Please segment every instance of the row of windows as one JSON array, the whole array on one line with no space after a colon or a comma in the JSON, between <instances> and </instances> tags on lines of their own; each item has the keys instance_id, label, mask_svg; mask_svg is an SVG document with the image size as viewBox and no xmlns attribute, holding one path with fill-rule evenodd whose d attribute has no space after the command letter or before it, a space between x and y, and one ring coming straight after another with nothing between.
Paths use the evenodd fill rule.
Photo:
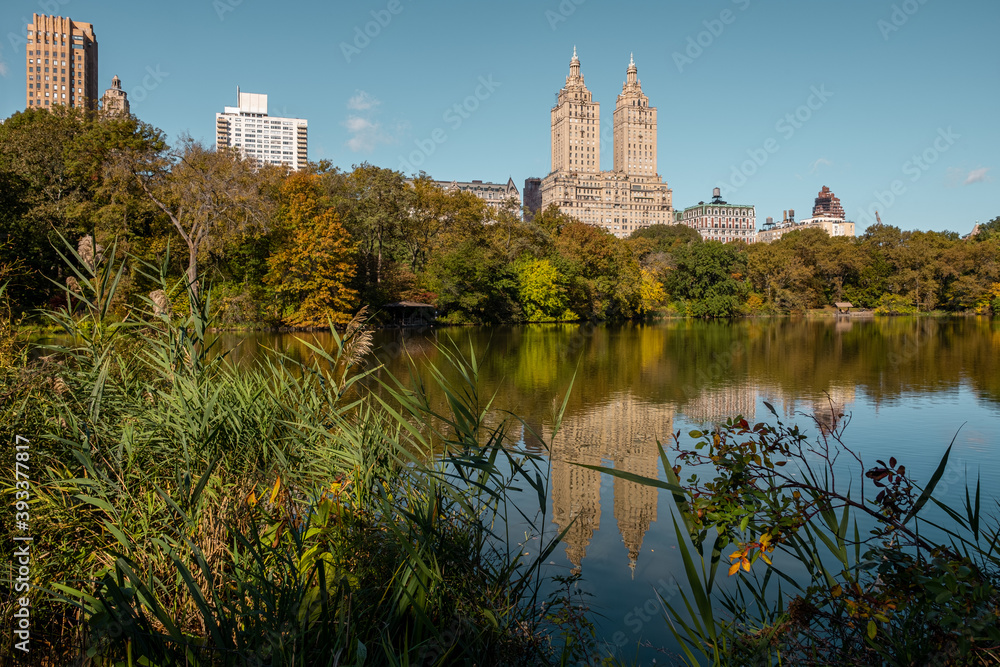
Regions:
<instances>
[{"instance_id":1,"label":"row of windows","mask_svg":"<svg viewBox=\"0 0 1000 667\"><path fill-rule=\"evenodd\" d=\"M50 37L50 36L54 38L59 37L64 40L68 38L66 33L52 33L48 31L43 32L38 30L36 34L31 30L27 30L27 37ZM71 37L75 40L83 39L83 35L74 35Z\"/></svg>"},{"instance_id":2,"label":"row of windows","mask_svg":"<svg viewBox=\"0 0 1000 667\"><path fill-rule=\"evenodd\" d=\"M66 99L67 95L64 93L53 92L52 95L53 98L61 97L62 99ZM35 96L35 94L32 90L28 92L29 97ZM71 101L75 101L76 95L71 95L70 97ZM45 98L50 96L50 92L45 92L44 94ZM34 100L29 100L29 105L34 103ZM42 96L42 92L38 92L38 97ZM41 105L41 99L37 102ZM48 99L44 102L48 105Z\"/></svg>"}]
</instances>

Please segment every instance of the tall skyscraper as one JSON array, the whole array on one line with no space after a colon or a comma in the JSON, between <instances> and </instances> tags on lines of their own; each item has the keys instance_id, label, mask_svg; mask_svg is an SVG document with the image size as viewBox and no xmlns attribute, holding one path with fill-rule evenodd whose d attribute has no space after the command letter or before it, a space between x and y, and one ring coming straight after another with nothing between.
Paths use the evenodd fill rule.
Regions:
<instances>
[{"instance_id":1,"label":"tall skyscraper","mask_svg":"<svg viewBox=\"0 0 1000 667\"><path fill-rule=\"evenodd\" d=\"M540 182L542 209L555 205L560 211L585 223L600 227L619 237L626 237L635 231L653 224L674 224L672 192L657 172L657 112L642 91L634 58L630 60L622 93L618 96L612 125L614 162L612 171L602 171L600 164L601 133L600 108L585 85L579 60L575 49L565 87L559 92L556 106L551 111L552 172Z\"/></svg>"},{"instance_id":2,"label":"tall skyscraper","mask_svg":"<svg viewBox=\"0 0 1000 667\"><path fill-rule=\"evenodd\" d=\"M77 22L69 18L34 14L32 23L27 26L26 67L26 107L31 108L49 108L57 104L79 108L96 109L98 100L98 45L93 27L90 23Z\"/></svg>"},{"instance_id":3,"label":"tall skyscraper","mask_svg":"<svg viewBox=\"0 0 1000 667\"><path fill-rule=\"evenodd\" d=\"M306 119L269 116L267 94L241 93L237 87L238 107L225 107L224 113L216 113L217 150L238 149L245 155L264 164L286 165L297 171L307 165L307 123Z\"/></svg>"}]
</instances>

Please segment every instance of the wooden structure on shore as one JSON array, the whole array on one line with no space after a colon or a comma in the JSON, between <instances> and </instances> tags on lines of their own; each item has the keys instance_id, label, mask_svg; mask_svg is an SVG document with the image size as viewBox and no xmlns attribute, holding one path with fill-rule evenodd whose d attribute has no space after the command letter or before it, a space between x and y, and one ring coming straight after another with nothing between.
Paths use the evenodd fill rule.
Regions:
<instances>
[{"instance_id":1,"label":"wooden structure on shore","mask_svg":"<svg viewBox=\"0 0 1000 667\"><path fill-rule=\"evenodd\" d=\"M399 327L428 327L433 325L436 319L437 313L436 307L430 304L404 301L386 304L384 308L388 316L388 325Z\"/></svg>"}]
</instances>

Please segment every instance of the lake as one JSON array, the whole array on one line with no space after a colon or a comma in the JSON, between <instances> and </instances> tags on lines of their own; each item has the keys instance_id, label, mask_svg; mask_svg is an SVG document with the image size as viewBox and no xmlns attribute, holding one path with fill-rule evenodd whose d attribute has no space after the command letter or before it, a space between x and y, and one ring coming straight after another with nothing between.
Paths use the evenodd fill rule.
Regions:
<instances>
[{"instance_id":1,"label":"lake","mask_svg":"<svg viewBox=\"0 0 1000 667\"><path fill-rule=\"evenodd\" d=\"M652 591L672 598L683 575L671 520L671 500L665 493L573 465L577 463L604 465L663 480L656 440L669 444L672 432L681 434L742 414L749 421L775 421L763 402L771 403L785 422L796 422L816 435L818 422L829 425L841 411L851 419L843 438L871 467L877 458L897 457L918 482L926 482L953 437L954 450L936 497L958 501L966 473L981 474L987 495L1000 484L1000 318L773 319L712 322L680 320L649 324L595 325L560 324L508 327L378 331L374 356L399 378L408 375L408 358L444 364L438 346L452 340L467 351L471 345L479 359L483 396L496 395L496 406L519 415L529 427L518 430L524 446L549 456L548 537L570 528L550 559L549 574L579 573L601 638L634 658L637 641L672 649L671 638ZM309 354L299 337L333 348L330 334L222 336L236 360L251 360L271 347L299 359ZM552 414L576 376L559 433L552 439ZM670 658L646 647L638 653L642 661L671 662ZM535 538L524 551L537 553L541 540Z\"/></svg>"}]
</instances>

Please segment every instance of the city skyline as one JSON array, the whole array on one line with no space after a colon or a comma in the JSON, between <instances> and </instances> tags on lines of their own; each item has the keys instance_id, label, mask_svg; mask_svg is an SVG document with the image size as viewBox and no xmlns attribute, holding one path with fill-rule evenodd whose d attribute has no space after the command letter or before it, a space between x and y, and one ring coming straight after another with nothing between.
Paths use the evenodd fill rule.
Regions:
<instances>
[{"instance_id":1,"label":"city skyline","mask_svg":"<svg viewBox=\"0 0 1000 667\"><path fill-rule=\"evenodd\" d=\"M1000 129L995 119L1000 52L989 37L1000 7L984 0L947 5L918 0L868 3L853 0L830 7L807 3L731 0L670 8L634 3L612 6L592 0L507 4L498 8L445 2L427 6L403 0L387 0L335 8L307 2L294 14L235 0L181 0L166 15L156 8L86 0L45 0L8 4L0 10L0 117L24 109L25 72L16 64L25 56L25 27L35 12L92 24L101 41L100 91L118 74L136 116L164 130L173 144L183 132L213 145L213 114L230 102L235 85L270 96L277 115L310 119L310 160L328 159L343 169L364 162L406 171L424 169L436 180L504 182L548 175L551 166L550 113L575 45L596 102L611 110L632 52L641 73L644 91L659 109L658 170L673 191L675 209L682 209L708 199L713 187L722 187L724 199L755 205L759 222L789 209L806 210L823 184L835 190L860 235L873 220L876 207L885 223L908 229L949 229L963 234L998 214L995 155L1000 154ZM601 169L611 169L611 131L602 129ZM182 49L166 38L183 34ZM621 20L638 13L644 20Z\"/></svg>"}]
</instances>

